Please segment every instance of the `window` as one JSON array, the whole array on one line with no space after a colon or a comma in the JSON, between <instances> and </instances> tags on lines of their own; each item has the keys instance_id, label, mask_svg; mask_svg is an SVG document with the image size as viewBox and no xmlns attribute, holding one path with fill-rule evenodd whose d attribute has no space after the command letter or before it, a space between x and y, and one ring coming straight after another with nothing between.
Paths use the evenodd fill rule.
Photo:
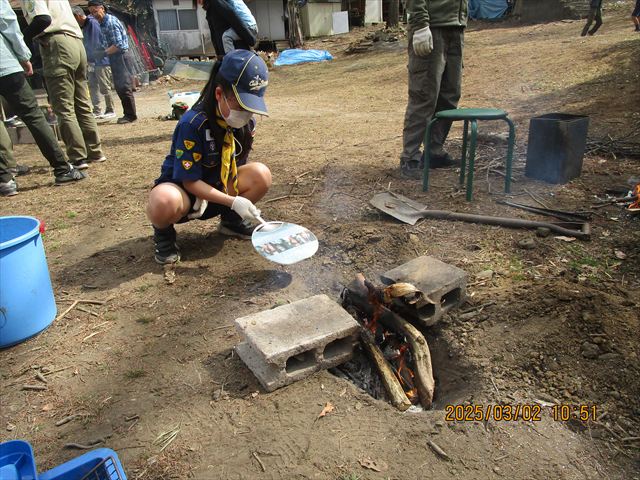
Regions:
<instances>
[{"instance_id":1,"label":"window","mask_svg":"<svg viewBox=\"0 0 640 480\"><path fill-rule=\"evenodd\" d=\"M198 30L198 26L197 15L196 10L178 10L178 14L180 30Z\"/></svg>"},{"instance_id":2,"label":"window","mask_svg":"<svg viewBox=\"0 0 640 480\"><path fill-rule=\"evenodd\" d=\"M195 30L199 30L198 25L197 14L195 9L171 9L167 10L158 10L157 12L159 27L160 31Z\"/></svg>"}]
</instances>

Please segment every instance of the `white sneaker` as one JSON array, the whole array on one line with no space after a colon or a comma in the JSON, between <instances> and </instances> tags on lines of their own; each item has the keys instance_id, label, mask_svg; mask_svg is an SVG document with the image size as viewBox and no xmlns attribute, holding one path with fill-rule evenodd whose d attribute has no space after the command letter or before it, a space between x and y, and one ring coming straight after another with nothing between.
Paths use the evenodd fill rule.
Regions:
<instances>
[{"instance_id":1,"label":"white sneaker","mask_svg":"<svg viewBox=\"0 0 640 480\"><path fill-rule=\"evenodd\" d=\"M111 111L112 112L107 112L103 114L102 114L101 118L107 119L116 118L116 116L115 112Z\"/></svg>"}]
</instances>

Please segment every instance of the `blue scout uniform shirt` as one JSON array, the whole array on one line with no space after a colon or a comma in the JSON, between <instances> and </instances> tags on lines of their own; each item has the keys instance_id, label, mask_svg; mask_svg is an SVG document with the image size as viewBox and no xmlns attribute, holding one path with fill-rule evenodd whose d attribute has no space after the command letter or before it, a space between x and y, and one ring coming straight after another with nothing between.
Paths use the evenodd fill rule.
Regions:
<instances>
[{"instance_id":1,"label":"blue scout uniform shirt","mask_svg":"<svg viewBox=\"0 0 640 480\"><path fill-rule=\"evenodd\" d=\"M224 135L224 129L216 124L212 133L207 115L202 111L201 105L197 104L183 114L174 131L170 153L165 159L161 168L161 176L156 180L156 184L166 182L180 184L185 181L194 181L201 180L217 189L222 190L222 183L220 178L221 164L221 155L219 146ZM251 147L253 133L256 121L252 119L249 125L240 129L233 129L236 140L236 161L238 166L245 164Z\"/></svg>"}]
</instances>

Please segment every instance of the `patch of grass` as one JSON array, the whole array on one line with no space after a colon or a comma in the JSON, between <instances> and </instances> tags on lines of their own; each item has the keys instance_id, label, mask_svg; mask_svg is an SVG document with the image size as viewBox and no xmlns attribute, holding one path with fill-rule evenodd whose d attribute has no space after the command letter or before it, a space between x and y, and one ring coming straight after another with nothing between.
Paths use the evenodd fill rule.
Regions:
<instances>
[{"instance_id":1,"label":"patch of grass","mask_svg":"<svg viewBox=\"0 0 640 480\"><path fill-rule=\"evenodd\" d=\"M157 320L153 317L147 316L142 316L136 320L136 322L145 325L149 324Z\"/></svg>"},{"instance_id":2,"label":"patch of grass","mask_svg":"<svg viewBox=\"0 0 640 480\"><path fill-rule=\"evenodd\" d=\"M350 473L348 474L347 474L340 476L338 480L361 480L361 477L355 473Z\"/></svg>"},{"instance_id":3,"label":"patch of grass","mask_svg":"<svg viewBox=\"0 0 640 480\"><path fill-rule=\"evenodd\" d=\"M140 293L142 293L149 289L149 288L153 286L149 284L143 284L136 288L136 291Z\"/></svg>"},{"instance_id":4,"label":"patch of grass","mask_svg":"<svg viewBox=\"0 0 640 480\"><path fill-rule=\"evenodd\" d=\"M66 214L67 218L72 219L77 217L78 213L74 211L68 211Z\"/></svg>"},{"instance_id":5,"label":"patch of grass","mask_svg":"<svg viewBox=\"0 0 640 480\"><path fill-rule=\"evenodd\" d=\"M140 369L133 369L125 372L124 375L127 378L132 380L134 379L138 379L143 377L147 374L144 370Z\"/></svg>"}]
</instances>

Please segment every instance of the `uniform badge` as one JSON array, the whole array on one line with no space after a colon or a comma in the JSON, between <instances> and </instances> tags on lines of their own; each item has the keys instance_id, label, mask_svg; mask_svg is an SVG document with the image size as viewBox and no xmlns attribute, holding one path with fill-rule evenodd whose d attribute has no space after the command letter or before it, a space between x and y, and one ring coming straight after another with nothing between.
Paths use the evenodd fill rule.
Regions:
<instances>
[{"instance_id":1,"label":"uniform badge","mask_svg":"<svg viewBox=\"0 0 640 480\"><path fill-rule=\"evenodd\" d=\"M180 149L176 149L175 152L176 157L179 159L181 158L184 153L184 151Z\"/></svg>"},{"instance_id":2,"label":"uniform badge","mask_svg":"<svg viewBox=\"0 0 640 480\"><path fill-rule=\"evenodd\" d=\"M184 144L187 150L191 150L195 145L195 142L193 141L188 140L184 140Z\"/></svg>"},{"instance_id":3,"label":"uniform badge","mask_svg":"<svg viewBox=\"0 0 640 480\"><path fill-rule=\"evenodd\" d=\"M195 152L193 154L193 160L196 162L200 161L202 157L203 156L199 153Z\"/></svg>"},{"instance_id":4,"label":"uniform badge","mask_svg":"<svg viewBox=\"0 0 640 480\"><path fill-rule=\"evenodd\" d=\"M182 165L185 170L189 170L193 165L193 162L188 160L183 160L182 163Z\"/></svg>"}]
</instances>

